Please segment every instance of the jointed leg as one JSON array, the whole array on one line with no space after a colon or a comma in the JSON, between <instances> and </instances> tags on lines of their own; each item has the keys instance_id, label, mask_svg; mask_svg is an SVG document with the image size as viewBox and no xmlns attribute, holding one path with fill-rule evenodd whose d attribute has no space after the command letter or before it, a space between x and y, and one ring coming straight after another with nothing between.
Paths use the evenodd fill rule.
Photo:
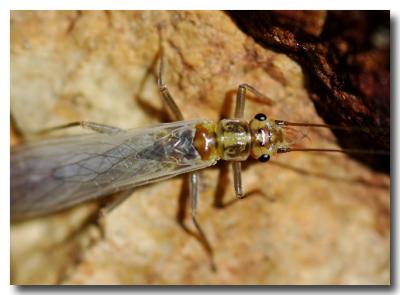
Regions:
<instances>
[{"instance_id":1,"label":"jointed leg","mask_svg":"<svg viewBox=\"0 0 400 295\"><path fill-rule=\"evenodd\" d=\"M196 216L198 205L199 191L199 177L197 172L195 172L190 174L190 196L191 214L192 220L195 227L199 234L202 243L206 250L209 255L210 259L211 269L215 271L216 269L213 256L213 251L209 242L205 234L200 225L197 221Z\"/></svg>"},{"instance_id":2,"label":"jointed leg","mask_svg":"<svg viewBox=\"0 0 400 295\"><path fill-rule=\"evenodd\" d=\"M244 116L244 112L246 95L246 89L252 93L258 97L263 99L264 103L268 104L272 103L272 101L253 87L247 84L241 84L238 88L236 99L235 114L234 113L235 118L241 118ZM233 162L234 184L235 192L238 199L244 198L242 186L241 171L241 162Z\"/></svg>"},{"instance_id":3,"label":"jointed leg","mask_svg":"<svg viewBox=\"0 0 400 295\"><path fill-rule=\"evenodd\" d=\"M112 134L120 132L125 130L112 126L93 122L87 121L80 121L78 122L74 122L63 125L58 126L45 129L39 132L39 134L43 134L63 129L79 126L85 129L88 129L99 133Z\"/></svg>"},{"instance_id":4,"label":"jointed leg","mask_svg":"<svg viewBox=\"0 0 400 295\"><path fill-rule=\"evenodd\" d=\"M236 100L236 104L234 116L236 118L242 118L244 114L245 103L246 95L246 90L250 92L254 95L255 95L255 98L251 98L251 99L260 103L271 105L273 104L273 101L260 92L255 88L245 83L240 85L239 86L237 92Z\"/></svg>"},{"instance_id":5,"label":"jointed leg","mask_svg":"<svg viewBox=\"0 0 400 295\"><path fill-rule=\"evenodd\" d=\"M242 118L244 114L245 102L246 99L250 99L259 103L270 105L274 102L253 87L247 84L240 84L236 93L235 118ZM224 162L220 172L219 179L217 188L216 193L214 205L219 208L225 207L233 202L231 201L224 205L223 196L225 192L226 183L228 178L228 167ZM243 193L241 173L241 162L234 162L232 163L234 178L234 184L235 192L237 199L241 199L252 194L259 193L261 191L255 190L245 194ZM231 92L229 92L225 98L223 106L223 112L220 118L224 118L228 117L228 110L231 106ZM251 92L255 97L250 96L246 96L246 91Z\"/></svg>"},{"instance_id":6,"label":"jointed leg","mask_svg":"<svg viewBox=\"0 0 400 295\"><path fill-rule=\"evenodd\" d=\"M242 187L241 168L241 162L238 162L236 161L232 163L234 178L234 187L236 196L238 199L242 199L244 196Z\"/></svg>"},{"instance_id":7,"label":"jointed leg","mask_svg":"<svg viewBox=\"0 0 400 295\"><path fill-rule=\"evenodd\" d=\"M229 170L229 165L230 163L225 161L221 161L219 164L219 173L217 181L217 185L214 196L214 207L220 209L225 207L224 198L225 195L230 181L229 178L230 171Z\"/></svg>"},{"instance_id":8,"label":"jointed leg","mask_svg":"<svg viewBox=\"0 0 400 295\"><path fill-rule=\"evenodd\" d=\"M118 133L119 132L124 131L123 129L116 127L108 125L102 124L86 121L81 121L79 125L83 128L92 130L99 133L112 134Z\"/></svg>"},{"instance_id":9,"label":"jointed leg","mask_svg":"<svg viewBox=\"0 0 400 295\"><path fill-rule=\"evenodd\" d=\"M190 184L189 193L190 197L191 217L194 225L199 235L194 235L200 242L203 246L207 252L210 258L210 262L212 270L216 269L213 257L213 252L210 244L205 234L197 220L196 216L198 205L199 193L198 189L199 185L199 176L197 172L195 172L190 174ZM177 120L184 120L183 115L163 81L163 53L161 47L158 81L158 86L163 98L163 99ZM183 221L185 216L183 208L180 208L178 214L178 222L186 232L192 235L194 234L185 226ZM184 207L186 202L183 202Z\"/></svg>"},{"instance_id":10,"label":"jointed leg","mask_svg":"<svg viewBox=\"0 0 400 295\"><path fill-rule=\"evenodd\" d=\"M198 203L198 177L197 172L195 175L191 174L185 177L184 181L182 185L178 205L177 220L179 224L186 233L196 239L203 247L209 256L210 260L211 269L214 270L216 269L214 262L212 249L201 227L196 218L196 215ZM188 204L188 196L190 196L190 202L192 221L195 227L196 231L194 231L187 226L184 221L187 212Z\"/></svg>"},{"instance_id":11,"label":"jointed leg","mask_svg":"<svg viewBox=\"0 0 400 295\"><path fill-rule=\"evenodd\" d=\"M161 47L160 59L159 70L158 80L158 84L159 90L165 102L175 117L175 119L179 121L184 119L182 113L177 105L174 100L168 89L164 83L163 78L163 51Z\"/></svg>"},{"instance_id":12,"label":"jointed leg","mask_svg":"<svg viewBox=\"0 0 400 295\"><path fill-rule=\"evenodd\" d=\"M114 198L112 201L108 202L106 206L101 209L101 214L104 216L110 213L116 208L120 205L131 196L134 190L135 189L128 189L130 190L123 191L114 196Z\"/></svg>"},{"instance_id":13,"label":"jointed leg","mask_svg":"<svg viewBox=\"0 0 400 295\"><path fill-rule=\"evenodd\" d=\"M228 207L232 205L241 199L253 196L259 195L264 197L268 197L260 190L256 189L249 191L244 194L241 188L241 179L240 175L235 181L236 176L235 173L235 166L233 166L234 176L234 183L236 198L231 199L225 202L224 199L229 182L229 166L227 162L222 162L221 165L220 170L217 182L217 188L215 192L214 201L214 207L220 209ZM233 162L236 163L241 163L239 162Z\"/></svg>"},{"instance_id":14,"label":"jointed leg","mask_svg":"<svg viewBox=\"0 0 400 295\"><path fill-rule=\"evenodd\" d=\"M106 202L106 204L100 209L97 222L100 228L101 233L104 238L105 234L105 219L108 214L109 214L116 208L129 198L132 194L134 190L135 189L131 189L124 191L120 192L115 196L112 197L114 198L110 201Z\"/></svg>"}]
</instances>

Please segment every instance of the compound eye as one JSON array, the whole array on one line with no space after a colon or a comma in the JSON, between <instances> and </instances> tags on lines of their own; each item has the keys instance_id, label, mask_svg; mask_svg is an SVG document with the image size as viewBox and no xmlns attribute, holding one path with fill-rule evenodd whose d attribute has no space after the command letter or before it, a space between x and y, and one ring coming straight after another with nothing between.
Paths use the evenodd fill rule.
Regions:
<instances>
[{"instance_id":1,"label":"compound eye","mask_svg":"<svg viewBox=\"0 0 400 295\"><path fill-rule=\"evenodd\" d=\"M261 162L267 162L270 158L271 157L267 154L264 154L262 155L257 159Z\"/></svg>"},{"instance_id":2,"label":"compound eye","mask_svg":"<svg viewBox=\"0 0 400 295\"><path fill-rule=\"evenodd\" d=\"M255 115L255 119L257 119L259 121L264 121L268 118L267 117L266 115L262 113L259 113Z\"/></svg>"}]
</instances>

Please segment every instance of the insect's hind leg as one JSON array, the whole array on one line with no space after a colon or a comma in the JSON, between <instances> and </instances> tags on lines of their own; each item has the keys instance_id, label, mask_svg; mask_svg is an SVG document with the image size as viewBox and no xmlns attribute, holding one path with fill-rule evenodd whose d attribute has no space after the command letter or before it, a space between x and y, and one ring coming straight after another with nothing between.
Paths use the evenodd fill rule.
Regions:
<instances>
[{"instance_id":1,"label":"insect's hind leg","mask_svg":"<svg viewBox=\"0 0 400 295\"><path fill-rule=\"evenodd\" d=\"M194 238L199 242L206 252L210 260L210 264L212 271L216 270L216 267L214 261L212 248L205 234L197 220L196 216L198 203L199 194L198 189L199 177L197 173L194 177L192 174L186 175L182 184L178 204L177 217L176 215L177 221L180 226L186 233ZM192 221L196 231L193 230L188 227L185 222L185 218L187 214L188 202L190 199L190 202Z\"/></svg>"},{"instance_id":2,"label":"insect's hind leg","mask_svg":"<svg viewBox=\"0 0 400 295\"><path fill-rule=\"evenodd\" d=\"M105 223L106 216L110 214L113 210L119 206L129 198L132 194L134 190L135 189L130 189L125 191L119 192L115 197L114 195L112 200L107 202L106 203L100 210L98 214L97 224L99 226L102 237L106 236L105 235L106 227L106 221Z\"/></svg>"},{"instance_id":3,"label":"insect's hind leg","mask_svg":"<svg viewBox=\"0 0 400 295\"><path fill-rule=\"evenodd\" d=\"M201 241L210 258L210 263L212 271L216 271L216 266L214 261L213 250L204 232L201 227L196 218L198 205L199 195L199 176L197 172L195 172L190 174L190 199L191 215L193 223L196 229L200 236Z\"/></svg>"},{"instance_id":4,"label":"insect's hind leg","mask_svg":"<svg viewBox=\"0 0 400 295\"><path fill-rule=\"evenodd\" d=\"M117 127L112 126L93 122L87 121L80 121L78 122L74 122L49 128L41 130L41 131L37 133L40 135L52 132L59 130L80 126L81 128L90 130L94 131L98 133L111 134L113 134L124 131L124 130Z\"/></svg>"}]
</instances>

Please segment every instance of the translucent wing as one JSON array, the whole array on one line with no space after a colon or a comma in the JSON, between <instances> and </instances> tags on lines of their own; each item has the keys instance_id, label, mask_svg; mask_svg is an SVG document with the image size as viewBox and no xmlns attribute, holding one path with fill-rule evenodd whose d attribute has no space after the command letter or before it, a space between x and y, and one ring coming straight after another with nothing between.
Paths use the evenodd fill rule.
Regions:
<instances>
[{"instance_id":1,"label":"translucent wing","mask_svg":"<svg viewBox=\"0 0 400 295\"><path fill-rule=\"evenodd\" d=\"M54 139L13 147L11 153L11 213L13 219L19 219L51 212L91 199L117 191L172 177L176 175L204 168L215 163L202 161L193 144L193 140L195 133L195 126L202 121L184 121L160 125L145 129L124 131L113 134L95 134L76 136Z\"/></svg>"}]
</instances>

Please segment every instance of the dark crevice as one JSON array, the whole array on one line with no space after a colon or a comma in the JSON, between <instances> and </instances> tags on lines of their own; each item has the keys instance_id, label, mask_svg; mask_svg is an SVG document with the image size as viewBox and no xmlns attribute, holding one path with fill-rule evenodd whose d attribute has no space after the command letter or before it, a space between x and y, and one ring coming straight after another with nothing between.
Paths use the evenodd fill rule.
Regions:
<instances>
[{"instance_id":1,"label":"dark crevice","mask_svg":"<svg viewBox=\"0 0 400 295\"><path fill-rule=\"evenodd\" d=\"M320 116L329 124L344 126L365 127L375 127L374 132L358 132L354 134L338 131L334 131L340 145L344 148L390 151L390 15L388 11L248 11L228 11L227 13L245 33L253 37L258 43L267 48L286 54L301 65L305 75L305 86ZM390 156L380 157L360 155L352 155L352 157L376 170L389 173L390 167Z\"/></svg>"}]
</instances>

